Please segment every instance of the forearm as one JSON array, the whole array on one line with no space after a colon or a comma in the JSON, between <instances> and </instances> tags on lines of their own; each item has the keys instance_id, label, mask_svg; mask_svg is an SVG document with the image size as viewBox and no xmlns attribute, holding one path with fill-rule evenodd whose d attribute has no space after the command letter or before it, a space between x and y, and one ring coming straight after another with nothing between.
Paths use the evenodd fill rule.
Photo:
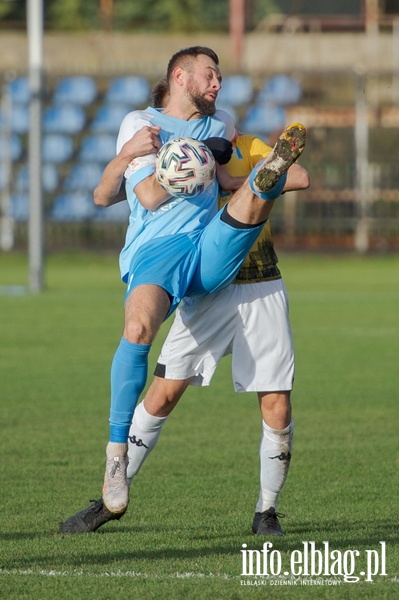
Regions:
<instances>
[{"instance_id":1,"label":"forearm","mask_svg":"<svg viewBox=\"0 0 399 600\"><path fill-rule=\"evenodd\" d=\"M156 154L160 146L158 137L159 127L149 126L144 126L123 144L115 158L111 160L105 168L99 184L94 191L94 204L107 207L126 199L124 175L129 165L136 159Z\"/></svg>"},{"instance_id":2,"label":"forearm","mask_svg":"<svg viewBox=\"0 0 399 600\"><path fill-rule=\"evenodd\" d=\"M134 191L140 203L144 208L153 212L164 203L171 198L158 182L154 174L144 179L134 187Z\"/></svg>"},{"instance_id":3,"label":"forearm","mask_svg":"<svg viewBox=\"0 0 399 600\"><path fill-rule=\"evenodd\" d=\"M120 155L118 155L106 166L100 181L93 194L94 201L95 205L107 207L126 199L124 180L124 175L128 162L126 158Z\"/></svg>"},{"instance_id":4,"label":"forearm","mask_svg":"<svg viewBox=\"0 0 399 600\"><path fill-rule=\"evenodd\" d=\"M233 176L229 174L225 165L220 165L217 163L216 165L218 182L221 188L225 190L231 191L235 191L239 189L243 184L246 181L247 177L241 176Z\"/></svg>"},{"instance_id":5,"label":"forearm","mask_svg":"<svg viewBox=\"0 0 399 600\"><path fill-rule=\"evenodd\" d=\"M284 192L306 189L310 186L310 178L308 173L303 167L296 163L288 169L287 174L287 178L286 183L284 187Z\"/></svg>"}]
</instances>

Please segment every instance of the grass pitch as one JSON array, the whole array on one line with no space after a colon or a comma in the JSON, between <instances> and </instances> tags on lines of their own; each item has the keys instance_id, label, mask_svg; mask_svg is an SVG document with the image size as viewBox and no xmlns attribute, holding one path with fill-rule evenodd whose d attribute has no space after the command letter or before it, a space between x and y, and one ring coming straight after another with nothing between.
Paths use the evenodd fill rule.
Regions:
<instances>
[{"instance_id":1,"label":"grass pitch","mask_svg":"<svg viewBox=\"0 0 399 600\"><path fill-rule=\"evenodd\" d=\"M286 586L287 578L265 579L242 575L242 545L261 551L264 540L251 536L250 527L258 491L258 452L260 424L255 394L234 394L228 358L221 364L210 389L190 389L166 424L158 445L133 484L129 511L120 522L112 522L93 535L63 536L56 532L59 522L100 495L108 428L110 362L122 331L124 286L118 281L117 258L97 256L50 256L46 270L47 288L41 295L23 294L18 286L27 281L25 258L13 254L0 256L1 387L1 468L0 598L99 600L112 598L169 599L324 598L397 598L399 594L399 566L397 492L399 461L398 446L399 256L365 258L346 256L283 256L280 262L290 297L297 366L293 404L296 429L291 469L278 508L289 516L281 522L287 536L270 541L284 564L309 541L322 549L325 542L342 557L358 550L354 572L359 582L332 584L333 577L301 578ZM380 559L373 582L366 582L367 556ZM150 355L150 373L167 330L166 323ZM382 566L382 542L386 544L385 573Z\"/></svg>"}]
</instances>

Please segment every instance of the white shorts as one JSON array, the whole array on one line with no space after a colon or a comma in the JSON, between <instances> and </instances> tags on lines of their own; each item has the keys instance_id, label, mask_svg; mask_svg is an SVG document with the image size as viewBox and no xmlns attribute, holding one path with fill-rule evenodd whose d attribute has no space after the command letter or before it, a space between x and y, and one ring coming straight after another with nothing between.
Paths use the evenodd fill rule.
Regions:
<instances>
[{"instance_id":1,"label":"white shorts","mask_svg":"<svg viewBox=\"0 0 399 600\"><path fill-rule=\"evenodd\" d=\"M180 380L192 378L191 385L208 386L222 356L232 354L232 376L235 391L242 392L254 391L259 392L288 391L292 389L294 376L294 350L288 312L288 301L284 282L280 280L249 284L232 284L219 292L202 297L185 298L176 313L175 319L161 351L156 372L169 379Z\"/></svg>"}]
</instances>

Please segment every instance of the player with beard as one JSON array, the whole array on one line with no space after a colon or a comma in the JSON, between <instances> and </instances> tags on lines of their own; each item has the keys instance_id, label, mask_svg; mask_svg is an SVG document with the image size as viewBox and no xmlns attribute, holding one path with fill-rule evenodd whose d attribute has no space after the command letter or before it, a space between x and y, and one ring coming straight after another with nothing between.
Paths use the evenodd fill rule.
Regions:
<instances>
[{"instance_id":1,"label":"player with beard","mask_svg":"<svg viewBox=\"0 0 399 600\"><path fill-rule=\"evenodd\" d=\"M120 255L121 278L126 284L124 328L122 338L113 358L111 377L110 436L106 451L106 467L102 497L106 508L115 515L123 514L128 504L127 457L129 430L136 403L146 383L149 350L161 324L176 308L183 297L209 294L224 287L230 283L263 227L276 199L284 188L287 170L303 151L306 130L298 124L288 127L267 159L260 162L226 207L218 212L218 185L216 180L201 194L192 199L182 199L168 196L155 177L154 168L155 155L162 144L175 137L190 137L202 140L225 135L225 124L215 116L215 103L222 79L216 54L207 47L192 47L176 53L170 60L167 70L169 98L163 111L150 108L129 113L122 122L117 141L117 156L105 169L101 185L93 192L96 205L108 206L120 200L121 185L124 178L127 198L131 213L124 246Z\"/></svg>"},{"instance_id":2,"label":"player with beard","mask_svg":"<svg viewBox=\"0 0 399 600\"><path fill-rule=\"evenodd\" d=\"M262 428L260 448L260 488L252 526L253 533L262 536L280 536L284 534L278 519L284 515L277 511L277 504L290 467L293 432L290 399L294 375L294 354L288 310L288 300L275 253L268 220L232 284L214 294L184 299L177 309L175 319L163 347L154 373L155 377L142 402L136 407L129 436L127 479L130 485L155 446L168 417L189 385L209 386L218 363L228 353L232 353L232 373L235 391L257 392L262 419ZM237 188L260 159L270 154L271 148L255 136L239 134L231 115L218 109L215 114L226 123L226 138L233 142L233 154L228 163L218 169L219 184L226 189L219 189L219 209L231 199L233 190ZM100 498L62 522L60 532L75 534L93 532L111 520L120 519L122 515L110 513ZM309 175L298 163L289 168L284 191L307 188L310 182ZM152 91L153 106L161 107L168 96L167 79L161 79Z\"/></svg>"}]
</instances>

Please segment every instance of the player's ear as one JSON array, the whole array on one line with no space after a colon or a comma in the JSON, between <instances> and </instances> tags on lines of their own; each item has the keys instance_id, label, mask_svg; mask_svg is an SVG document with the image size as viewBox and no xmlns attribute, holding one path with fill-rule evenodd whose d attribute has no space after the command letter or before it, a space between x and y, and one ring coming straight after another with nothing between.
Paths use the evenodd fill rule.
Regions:
<instances>
[{"instance_id":1,"label":"player's ear","mask_svg":"<svg viewBox=\"0 0 399 600\"><path fill-rule=\"evenodd\" d=\"M173 70L172 74L172 78L176 85L180 86L184 85L185 79L185 72L183 68L181 67L177 67Z\"/></svg>"}]
</instances>

